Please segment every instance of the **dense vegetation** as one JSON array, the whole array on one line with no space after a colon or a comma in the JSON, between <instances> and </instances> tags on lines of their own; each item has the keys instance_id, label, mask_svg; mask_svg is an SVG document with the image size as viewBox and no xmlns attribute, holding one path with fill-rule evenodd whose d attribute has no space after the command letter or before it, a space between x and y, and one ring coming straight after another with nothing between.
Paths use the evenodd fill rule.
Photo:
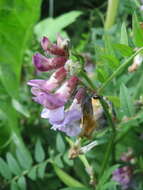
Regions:
<instances>
[{"instance_id":1,"label":"dense vegetation","mask_svg":"<svg viewBox=\"0 0 143 190\"><path fill-rule=\"evenodd\" d=\"M0 0L0 130L0 189L7 190L91 190L121 190L125 189L134 190L143 190L143 151L142 147L143 139L143 91L142 86L143 78L142 74L143 64L143 1L137 0L112 0L106 1L88 0L70 1L38 0ZM51 83L47 82L57 69L62 69L62 75L58 74L51 79ZM57 91L63 83L64 79L67 83L66 90ZM28 85L32 86L32 92L35 96L34 102ZM30 81L34 79L40 79L40 81ZM58 108L62 112L54 112Z\"/></svg>"}]
</instances>

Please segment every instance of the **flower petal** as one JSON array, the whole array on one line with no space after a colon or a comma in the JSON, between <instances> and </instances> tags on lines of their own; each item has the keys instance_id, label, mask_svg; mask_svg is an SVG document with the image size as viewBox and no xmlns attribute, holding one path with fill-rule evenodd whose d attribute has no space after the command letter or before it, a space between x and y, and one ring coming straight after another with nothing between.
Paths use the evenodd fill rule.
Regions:
<instances>
[{"instance_id":1,"label":"flower petal","mask_svg":"<svg viewBox=\"0 0 143 190\"><path fill-rule=\"evenodd\" d=\"M67 59L63 56L60 57L48 58L39 53L36 53L33 57L33 62L36 67L39 71L47 71L60 68L60 67L64 66L65 63Z\"/></svg>"},{"instance_id":2,"label":"flower petal","mask_svg":"<svg viewBox=\"0 0 143 190\"><path fill-rule=\"evenodd\" d=\"M57 123L61 122L64 118L64 106L63 106L61 107L60 107L56 109L51 110L46 108L43 109L41 113L41 117L44 118L49 119L49 121L51 124L56 123Z\"/></svg>"},{"instance_id":3,"label":"flower petal","mask_svg":"<svg viewBox=\"0 0 143 190\"><path fill-rule=\"evenodd\" d=\"M36 97L33 97L33 100L40 104L49 109L55 109L64 105L66 101L66 100L60 98L57 94L53 94L42 92Z\"/></svg>"},{"instance_id":4,"label":"flower petal","mask_svg":"<svg viewBox=\"0 0 143 190\"><path fill-rule=\"evenodd\" d=\"M52 44L48 38L47 37L43 37L43 39L41 41L41 45L44 50L47 51L52 54L61 56L65 56L67 54L65 48L64 50L64 45L63 48L55 44Z\"/></svg>"}]
</instances>

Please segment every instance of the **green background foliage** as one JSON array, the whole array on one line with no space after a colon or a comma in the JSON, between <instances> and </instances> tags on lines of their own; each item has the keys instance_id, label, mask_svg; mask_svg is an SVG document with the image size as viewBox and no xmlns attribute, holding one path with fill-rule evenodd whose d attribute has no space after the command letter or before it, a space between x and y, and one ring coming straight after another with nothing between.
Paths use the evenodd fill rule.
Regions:
<instances>
[{"instance_id":1,"label":"green background foliage","mask_svg":"<svg viewBox=\"0 0 143 190\"><path fill-rule=\"evenodd\" d=\"M122 188L116 182L112 180L112 172L121 165L120 157L123 152L127 152L128 146L133 149L136 162L133 166L134 169L133 190L143 190L142 173L143 166L142 137L143 131L142 126L143 122L142 75L143 66L133 73L128 73L128 68L132 63L134 58L139 52L142 53L143 39L143 30L140 26L143 16L140 10L141 3L137 0L119 0L118 8L115 15L110 12L109 16L115 21L108 30L104 26L107 21L106 13L108 1L81 0L77 1L71 0L67 1L41 0L1 0L0 3L0 189L7 190L90 190L95 189L98 190L117 190ZM82 139L82 145L84 146L93 141L98 141L97 146L84 155L80 156L73 160L69 160L68 153L71 143L75 143L75 138L70 139L60 132L51 131L48 121L40 118L41 107L32 101L30 91L27 85L27 81L36 77L37 73L32 64L32 55L41 49L39 42L43 35L47 35L51 41L55 41L57 32L64 37L70 38L71 42L71 50L84 58L85 63L89 63L92 67L92 71L89 76L98 93L109 99L113 106L115 119L114 124L116 128L116 133L113 147L110 140L113 134L110 128L110 120L105 129L97 130L92 139ZM90 185L91 177L87 171L88 167L92 167L96 184ZM40 73L38 77L43 78L48 76ZM115 150L114 163L111 155ZM83 81L88 87L89 81Z\"/></svg>"}]
</instances>

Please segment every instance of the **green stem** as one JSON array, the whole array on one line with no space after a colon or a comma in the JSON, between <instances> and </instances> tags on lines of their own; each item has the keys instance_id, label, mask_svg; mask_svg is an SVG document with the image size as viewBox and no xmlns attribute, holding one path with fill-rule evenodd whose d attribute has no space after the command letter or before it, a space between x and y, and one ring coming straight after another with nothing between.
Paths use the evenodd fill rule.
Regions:
<instances>
[{"instance_id":1,"label":"green stem","mask_svg":"<svg viewBox=\"0 0 143 190\"><path fill-rule=\"evenodd\" d=\"M112 80L114 78L121 72L123 68L125 68L134 57L143 50L143 47L141 48L137 51L135 52L137 53L135 53L126 60L125 61L125 62L118 67L114 72L106 81L101 87L100 89L99 87L98 93L102 93L102 92L105 88Z\"/></svg>"},{"instance_id":2,"label":"green stem","mask_svg":"<svg viewBox=\"0 0 143 190\"><path fill-rule=\"evenodd\" d=\"M90 86L93 91L97 90L96 89L96 88L93 83L88 76L84 71L80 71L80 75L85 79Z\"/></svg>"},{"instance_id":3,"label":"green stem","mask_svg":"<svg viewBox=\"0 0 143 190\"><path fill-rule=\"evenodd\" d=\"M108 5L106 17L105 24L105 30L106 30L110 29L113 25L114 24L117 13L118 3L119 5L119 0L108 0Z\"/></svg>"},{"instance_id":4,"label":"green stem","mask_svg":"<svg viewBox=\"0 0 143 190\"><path fill-rule=\"evenodd\" d=\"M100 100L100 102L103 108L108 122L110 127L111 127L112 131L112 135L107 147L107 148L104 159L103 160L100 173L99 176L99 180L100 178L104 172L107 166L109 159L112 153L112 160L115 160L115 148L114 143L116 135L116 128L113 121L111 116L108 110L108 106L105 100L101 97Z\"/></svg>"},{"instance_id":5,"label":"green stem","mask_svg":"<svg viewBox=\"0 0 143 190\"><path fill-rule=\"evenodd\" d=\"M111 116L110 115L109 111L108 110L108 106L105 100L101 97L100 99L99 99L101 104L103 108L107 119L110 126L111 126L113 134L114 133L116 132L116 129Z\"/></svg>"},{"instance_id":6,"label":"green stem","mask_svg":"<svg viewBox=\"0 0 143 190\"><path fill-rule=\"evenodd\" d=\"M111 138L108 144L104 159L102 163L100 172L99 176L99 180L100 179L104 172L106 168L111 154L114 142L114 137L115 139L114 134L112 134Z\"/></svg>"}]
</instances>

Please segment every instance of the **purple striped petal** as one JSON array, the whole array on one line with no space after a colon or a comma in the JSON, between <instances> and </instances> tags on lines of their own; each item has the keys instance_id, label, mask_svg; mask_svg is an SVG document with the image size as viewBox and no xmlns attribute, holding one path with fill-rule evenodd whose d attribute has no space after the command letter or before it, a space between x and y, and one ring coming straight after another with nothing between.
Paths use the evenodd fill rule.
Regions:
<instances>
[{"instance_id":1,"label":"purple striped petal","mask_svg":"<svg viewBox=\"0 0 143 190\"><path fill-rule=\"evenodd\" d=\"M60 68L60 67L64 66L65 63L67 59L63 56L60 57L48 58L39 53L36 53L33 57L33 62L34 64L37 69L37 70L45 72L43 71L47 71Z\"/></svg>"}]
</instances>

